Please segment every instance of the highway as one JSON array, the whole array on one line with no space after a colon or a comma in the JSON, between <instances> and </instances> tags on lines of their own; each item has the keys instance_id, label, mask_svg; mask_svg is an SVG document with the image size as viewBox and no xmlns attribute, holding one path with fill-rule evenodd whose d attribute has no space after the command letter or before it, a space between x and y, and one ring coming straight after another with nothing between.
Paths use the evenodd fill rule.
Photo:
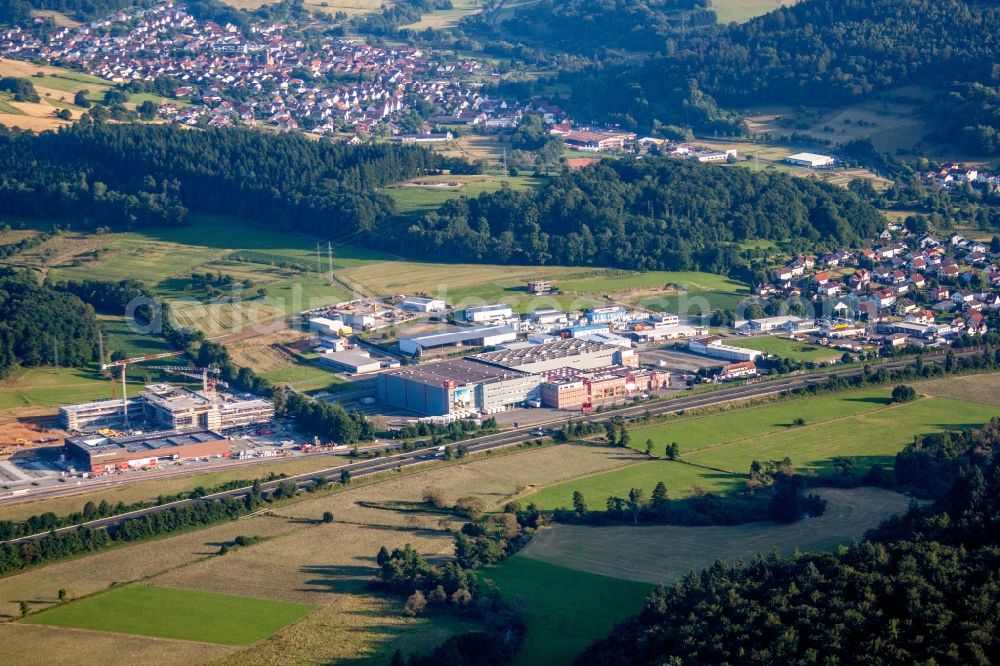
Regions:
<instances>
[{"instance_id":1,"label":"highway","mask_svg":"<svg viewBox=\"0 0 1000 666\"><path fill-rule=\"evenodd\" d=\"M656 402L651 402L601 413L569 415L544 422L466 440L460 443L471 453L479 453L539 439L538 430L557 429L570 420L578 422L603 422L613 417L636 418L645 414L662 415L780 393L824 382L833 377L846 377L862 374L862 368L849 368L843 370L785 377ZM301 488L307 487L320 477L339 483L341 471L347 469L353 479L427 463L438 459L434 448L423 449L355 462L348 462L327 468L262 484L262 490L271 491L281 483L294 482ZM242 487L194 499L186 499L86 522L82 526L90 528L104 528L134 518L155 513L169 508L229 497L242 497L250 493L250 487ZM873 367L891 369L914 364L915 358L884 363ZM55 496L50 492L4 499L20 502ZM168 474L142 476L143 480L192 473L191 469L177 469ZM86 487L86 493L121 484L121 480L110 480L106 485L91 484ZM42 538L50 531L0 543L15 543ZM923 358L924 364L943 363L944 354ZM66 494L80 493L79 488L53 488ZM77 530L79 524L55 530L57 534ZM955 353L956 357L981 353L979 349Z\"/></svg>"}]
</instances>

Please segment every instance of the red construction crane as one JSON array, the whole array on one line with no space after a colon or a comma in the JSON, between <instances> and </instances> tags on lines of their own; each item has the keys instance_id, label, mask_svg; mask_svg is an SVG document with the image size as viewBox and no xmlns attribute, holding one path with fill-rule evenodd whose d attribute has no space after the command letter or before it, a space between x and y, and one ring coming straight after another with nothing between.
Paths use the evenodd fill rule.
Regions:
<instances>
[{"instance_id":1,"label":"red construction crane","mask_svg":"<svg viewBox=\"0 0 1000 666\"><path fill-rule=\"evenodd\" d=\"M114 361L110 363L101 365L101 370L103 371L115 368L121 368L121 375L122 393L124 416L124 422L126 429L129 427L127 394L126 383L126 370L127 366L137 363L154 360L179 356L183 355L186 352L180 351L174 351Z\"/></svg>"}]
</instances>

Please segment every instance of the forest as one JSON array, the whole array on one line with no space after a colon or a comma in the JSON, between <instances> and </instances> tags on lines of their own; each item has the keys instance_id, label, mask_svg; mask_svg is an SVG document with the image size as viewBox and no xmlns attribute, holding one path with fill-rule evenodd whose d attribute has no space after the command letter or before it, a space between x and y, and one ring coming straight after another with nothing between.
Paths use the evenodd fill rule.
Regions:
<instances>
[{"instance_id":1,"label":"forest","mask_svg":"<svg viewBox=\"0 0 1000 666\"><path fill-rule=\"evenodd\" d=\"M176 126L112 124L89 121L61 131L36 135L0 128L0 208L9 214L36 217L70 217L118 228L182 224L189 210L232 214L271 226L345 238L356 232L367 233L394 214L391 200L374 192L376 188L439 168L471 169L470 164L450 161L421 148L384 144L356 146L328 141L315 142L299 134L272 134L244 129L207 130L195 133Z\"/></svg>"},{"instance_id":2,"label":"forest","mask_svg":"<svg viewBox=\"0 0 1000 666\"><path fill-rule=\"evenodd\" d=\"M76 366L95 360L97 353L98 324L93 309L75 296L38 283L34 275L4 267L0 272L0 378L6 376L15 366L30 367L43 365Z\"/></svg>"},{"instance_id":3,"label":"forest","mask_svg":"<svg viewBox=\"0 0 1000 666\"><path fill-rule=\"evenodd\" d=\"M591 265L644 270L704 270L728 274L737 262L738 249L731 244L761 238L779 241L796 238L813 246L850 244L876 233L884 223L878 211L848 190L776 173L761 173L741 168L707 165L670 158L609 160L556 177L540 192L518 192L508 188L473 199L454 200L409 226L401 237L400 247L423 257L461 256L469 260L529 264Z\"/></svg>"},{"instance_id":4,"label":"forest","mask_svg":"<svg viewBox=\"0 0 1000 666\"><path fill-rule=\"evenodd\" d=\"M601 20L611 7L607 2L580 0L567 5L574 28L565 32L575 40L596 30L592 38L579 40L594 55L586 67L561 68L557 81L571 89L568 107L579 113L599 114L632 127L651 127L655 119L663 124L688 125L701 132L742 132L740 125L721 126L725 117L714 104L730 109L762 104L843 105L886 89L913 84L944 88L956 81L994 84L1000 74L1000 9L995 3L972 0L882 0L809 0L773 11L743 24L701 26L698 11L688 12L684 30L671 32L660 39L642 39L646 27L622 25L618 20ZM530 18L540 4L524 6L503 23L502 39L494 35L494 42L537 44L540 28ZM676 22L661 2L635 3L625 15L646 15L648 27ZM604 50L622 47L647 51L648 58L617 57ZM563 48L561 40L549 39L549 47ZM702 116L693 115L691 105L701 106Z\"/></svg>"},{"instance_id":5,"label":"forest","mask_svg":"<svg viewBox=\"0 0 1000 666\"><path fill-rule=\"evenodd\" d=\"M912 460L919 454L935 463L922 469L955 481L951 485L930 484L923 489L939 493L933 505L914 505L905 516L888 520L861 542L832 553L759 556L749 563L728 567L720 562L669 587L657 586L639 615L617 626L609 636L590 647L576 663L608 665L686 663L857 663L860 654L870 663L991 664L1000 661L1000 636L994 626L1000 607L1000 533L997 529L1000 500L1000 419L995 419L981 430L928 442L921 439L898 455L910 477L920 467Z\"/></svg>"},{"instance_id":6,"label":"forest","mask_svg":"<svg viewBox=\"0 0 1000 666\"><path fill-rule=\"evenodd\" d=\"M936 141L953 143L962 151L977 155L1000 155L1000 87L973 83L956 84L948 92L937 95L925 108L925 114L935 122L936 128L932 136Z\"/></svg>"}]
</instances>

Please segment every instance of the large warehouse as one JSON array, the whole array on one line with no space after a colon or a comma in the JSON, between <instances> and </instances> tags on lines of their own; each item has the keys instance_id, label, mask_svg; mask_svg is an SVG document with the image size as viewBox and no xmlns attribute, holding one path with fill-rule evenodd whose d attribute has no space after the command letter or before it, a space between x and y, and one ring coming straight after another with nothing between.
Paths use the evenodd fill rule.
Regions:
<instances>
[{"instance_id":1,"label":"large warehouse","mask_svg":"<svg viewBox=\"0 0 1000 666\"><path fill-rule=\"evenodd\" d=\"M799 166L805 166L815 168L830 166L836 162L834 157L804 152L792 155L784 158L787 163Z\"/></svg>"},{"instance_id":2,"label":"large warehouse","mask_svg":"<svg viewBox=\"0 0 1000 666\"><path fill-rule=\"evenodd\" d=\"M462 328L456 327L446 331L423 334L400 338L399 347L401 352L412 355L419 355L428 350L452 347L470 346L475 347L489 347L516 340L516 333L513 328L506 326L479 326L481 327Z\"/></svg>"},{"instance_id":3,"label":"large warehouse","mask_svg":"<svg viewBox=\"0 0 1000 666\"><path fill-rule=\"evenodd\" d=\"M379 399L384 402L427 415L438 416L471 416L478 412L486 414L495 413L539 397L540 378L526 373L464 359L459 359L408 367L380 374L377 382Z\"/></svg>"},{"instance_id":4,"label":"large warehouse","mask_svg":"<svg viewBox=\"0 0 1000 666\"><path fill-rule=\"evenodd\" d=\"M752 361L763 356L762 352L756 350L738 347L724 344L723 338L716 336L709 336L689 340L688 347L691 352L715 358L734 361Z\"/></svg>"},{"instance_id":5,"label":"large warehouse","mask_svg":"<svg viewBox=\"0 0 1000 666\"><path fill-rule=\"evenodd\" d=\"M561 368L594 369L618 364L631 365L634 360L634 352L620 347L588 342L577 338L567 338L543 344L520 348L484 353L471 357L479 362L529 373L543 373Z\"/></svg>"},{"instance_id":6,"label":"large warehouse","mask_svg":"<svg viewBox=\"0 0 1000 666\"><path fill-rule=\"evenodd\" d=\"M228 456L229 442L222 434L209 430L187 432L168 432L112 438L99 435L89 435L67 438L66 445L67 456L91 472L96 474L133 467L146 467L156 465L158 461L219 456Z\"/></svg>"}]
</instances>

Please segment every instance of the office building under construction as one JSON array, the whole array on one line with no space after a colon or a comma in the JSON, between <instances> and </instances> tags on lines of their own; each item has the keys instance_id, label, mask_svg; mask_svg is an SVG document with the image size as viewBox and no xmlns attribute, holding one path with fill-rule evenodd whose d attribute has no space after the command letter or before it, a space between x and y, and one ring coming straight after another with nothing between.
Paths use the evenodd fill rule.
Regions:
<instances>
[{"instance_id":1,"label":"office building under construction","mask_svg":"<svg viewBox=\"0 0 1000 666\"><path fill-rule=\"evenodd\" d=\"M120 429L143 426L159 430L180 430L197 428L220 431L266 422L274 417L274 409L272 401L252 396L242 396L211 390L194 390L169 384L148 385L138 397L126 400L108 400L60 407L61 427L74 432L92 431L104 428Z\"/></svg>"}]
</instances>

